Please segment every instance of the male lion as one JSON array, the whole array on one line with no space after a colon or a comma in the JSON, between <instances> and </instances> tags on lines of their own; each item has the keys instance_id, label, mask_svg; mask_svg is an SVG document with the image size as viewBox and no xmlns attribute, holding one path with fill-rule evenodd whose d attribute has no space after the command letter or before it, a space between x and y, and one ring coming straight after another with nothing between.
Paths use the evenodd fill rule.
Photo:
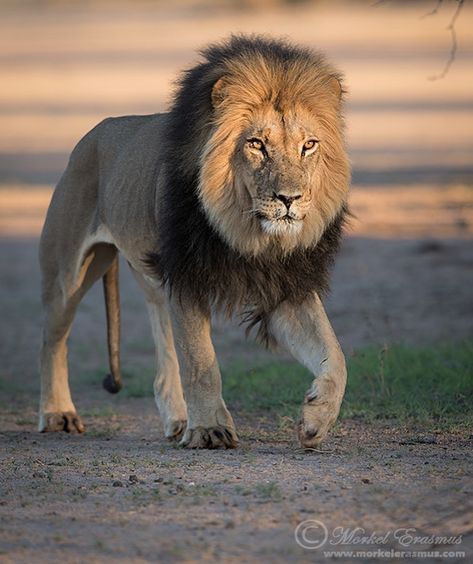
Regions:
<instances>
[{"instance_id":1,"label":"male lion","mask_svg":"<svg viewBox=\"0 0 473 564\"><path fill-rule=\"evenodd\" d=\"M327 288L328 270L339 244L345 216L350 173L344 146L341 110L342 89L339 74L318 54L279 41L242 36L203 50L203 62L183 74L170 113L105 119L79 142L53 195L41 239L40 253L45 321L41 361L40 431L81 431L85 430L72 401L68 384L66 343L77 304L95 281L104 277L111 372L103 384L111 393L120 390L118 275L117 250L123 254L144 291L157 350L157 373L154 383L155 396L167 438L180 438L180 445L192 448L236 447L238 440L233 421L222 398L220 373L210 335L211 308L222 308L228 313L241 312L263 341L284 346L316 376L305 398L298 433L303 447L316 447L338 417L346 381L345 359L318 296Z\"/></svg>"}]
</instances>

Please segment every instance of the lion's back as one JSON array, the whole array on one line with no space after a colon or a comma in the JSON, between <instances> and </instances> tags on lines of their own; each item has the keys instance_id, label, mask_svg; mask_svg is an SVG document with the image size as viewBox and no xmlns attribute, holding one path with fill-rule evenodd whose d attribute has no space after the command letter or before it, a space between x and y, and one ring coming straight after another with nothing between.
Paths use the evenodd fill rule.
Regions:
<instances>
[{"instance_id":1,"label":"lion's back","mask_svg":"<svg viewBox=\"0 0 473 564\"><path fill-rule=\"evenodd\" d=\"M127 160L125 166L130 167L130 160L126 157L132 154L136 156L141 155L138 161L142 163L146 156L155 157L160 155L153 148L159 147L166 114L153 114L149 115L133 115L107 118L97 125L89 134L93 136L96 143L98 162L102 176L110 176L120 165L120 161Z\"/></svg>"}]
</instances>

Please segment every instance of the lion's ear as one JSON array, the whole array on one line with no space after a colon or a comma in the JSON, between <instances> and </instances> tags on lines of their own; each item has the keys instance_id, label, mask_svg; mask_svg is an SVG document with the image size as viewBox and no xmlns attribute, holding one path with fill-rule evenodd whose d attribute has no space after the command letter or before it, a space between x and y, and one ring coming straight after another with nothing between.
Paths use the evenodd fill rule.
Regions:
<instances>
[{"instance_id":1,"label":"lion's ear","mask_svg":"<svg viewBox=\"0 0 473 564\"><path fill-rule=\"evenodd\" d=\"M227 92L227 85L225 77L221 77L221 78L217 80L213 86L211 94L211 98L213 107L216 108L222 103L226 96Z\"/></svg>"},{"instance_id":2,"label":"lion's ear","mask_svg":"<svg viewBox=\"0 0 473 564\"><path fill-rule=\"evenodd\" d=\"M329 89L333 95L337 100L338 101L340 101L344 92L343 87L341 81L338 76L332 75L331 75L329 79L328 86Z\"/></svg>"}]
</instances>

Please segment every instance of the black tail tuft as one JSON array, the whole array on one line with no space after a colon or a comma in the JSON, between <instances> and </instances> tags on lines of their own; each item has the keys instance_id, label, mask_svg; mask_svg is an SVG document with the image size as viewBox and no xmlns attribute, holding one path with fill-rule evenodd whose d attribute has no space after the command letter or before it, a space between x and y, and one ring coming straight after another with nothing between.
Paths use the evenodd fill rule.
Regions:
<instances>
[{"instance_id":1,"label":"black tail tuft","mask_svg":"<svg viewBox=\"0 0 473 564\"><path fill-rule=\"evenodd\" d=\"M109 392L113 394L117 393L121 390L122 386L122 385L121 381L116 381L112 375L113 374L109 374L104 378L103 383L103 388Z\"/></svg>"}]
</instances>

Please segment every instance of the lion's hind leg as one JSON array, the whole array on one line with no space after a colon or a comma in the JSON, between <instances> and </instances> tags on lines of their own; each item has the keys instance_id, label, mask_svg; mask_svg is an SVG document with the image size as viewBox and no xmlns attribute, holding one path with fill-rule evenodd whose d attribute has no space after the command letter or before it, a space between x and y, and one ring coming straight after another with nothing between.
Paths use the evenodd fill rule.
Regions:
<instances>
[{"instance_id":1,"label":"lion's hind leg","mask_svg":"<svg viewBox=\"0 0 473 564\"><path fill-rule=\"evenodd\" d=\"M82 257L79 251L75 257L72 252L63 257L56 249L47 248L49 255L47 260L42 259L44 320L43 339L40 358L41 391L39 427L40 432L52 431L81 432L85 429L72 401L68 380L67 341L78 304L87 291L109 268L117 254L116 248L109 244L98 244L86 250ZM46 249L42 248L43 256Z\"/></svg>"}]
</instances>

